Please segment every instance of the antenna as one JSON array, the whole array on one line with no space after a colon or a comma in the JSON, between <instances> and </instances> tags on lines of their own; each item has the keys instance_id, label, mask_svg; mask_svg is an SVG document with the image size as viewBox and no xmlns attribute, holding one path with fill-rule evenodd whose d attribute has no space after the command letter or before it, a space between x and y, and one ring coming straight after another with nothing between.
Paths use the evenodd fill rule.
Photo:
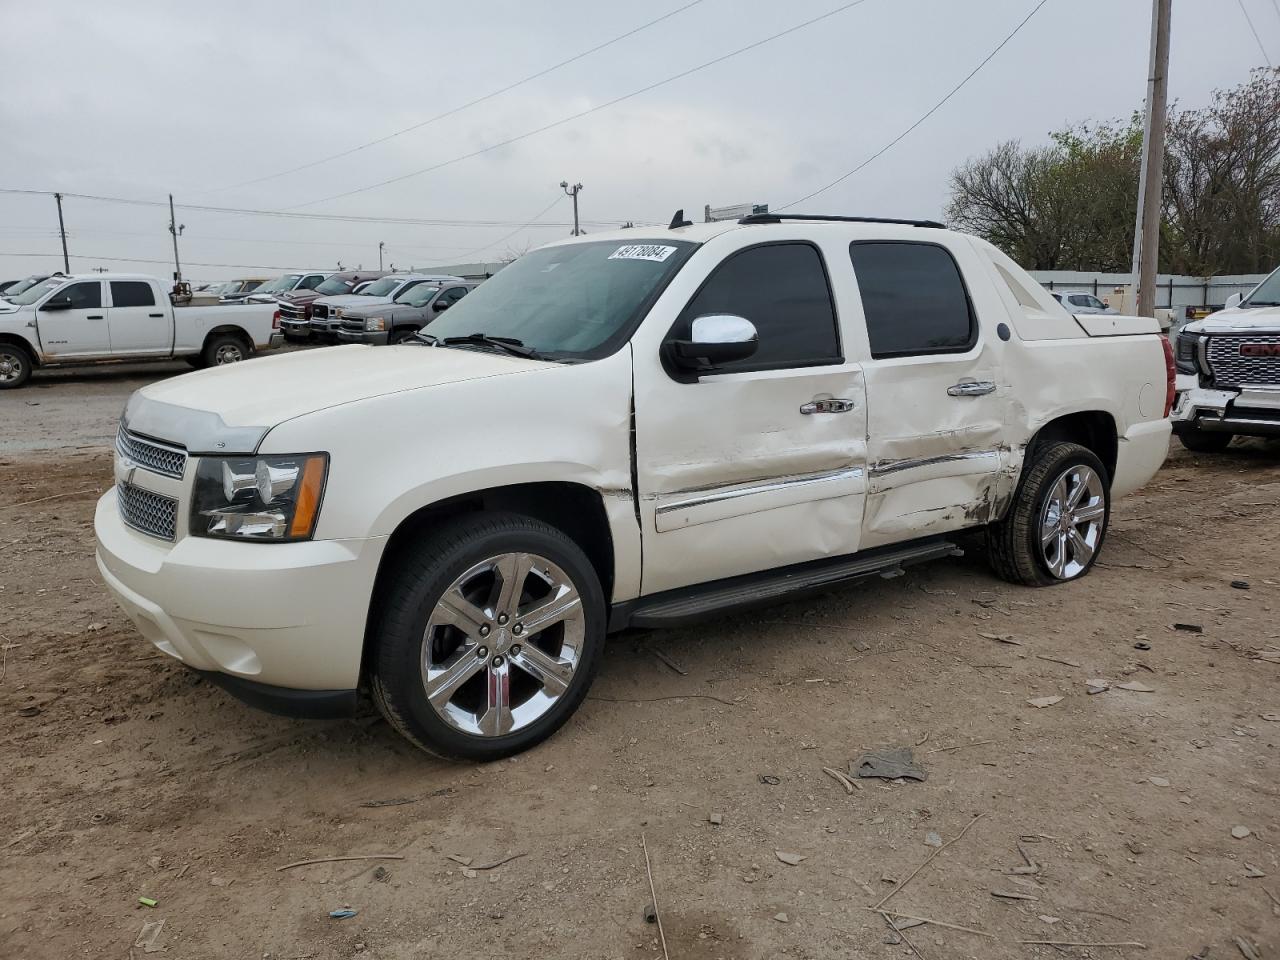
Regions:
<instances>
[{"instance_id":1,"label":"antenna","mask_svg":"<svg viewBox=\"0 0 1280 960\"><path fill-rule=\"evenodd\" d=\"M692 226L692 222L685 219L683 208L679 208L675 213L669 225L669 229L675 229Z\"/></svg>"}]
</instances>

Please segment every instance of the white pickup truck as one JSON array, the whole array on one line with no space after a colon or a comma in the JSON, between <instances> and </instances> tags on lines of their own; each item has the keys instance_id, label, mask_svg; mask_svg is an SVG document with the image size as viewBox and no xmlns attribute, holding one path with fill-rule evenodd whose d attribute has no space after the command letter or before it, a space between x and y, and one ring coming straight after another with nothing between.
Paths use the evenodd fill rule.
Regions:
<instances>
[{"instance_id":1,"label":"white pickup truck","mask_svg":"<svg viewBox=\"0 0 1280 960\"><path fill-rule=\"evenodd\" d=\"M1100 554L1113 498L1145 484L1168 454L1174 367L1155 320L1120 316L1073 317L1019 267L989 244L929 222L752 216L735 223L688 224L678 215L669 228L568 239L524 255L435 320L416 346L341 346L165 380L134 393L121 420L114 485L96 508L99 568L110 591L153 645L257 706L308 717L349 712L366 689L393 726L424 750L460 758L494 758L527 748L555 731L583 700L610 631L678 624L955 554L958 533L983 531L997 575L1032 587L1066 583L1085 575Z\"/></svg>"},{"instance_id":2,"label":"white pickup truck","mask_svg":"<svg viewBox=\"0 0 1280 960\"><path fill-rule=\"evenodd\" d=\"M0 299L0 389L17 388L27 382L34 368L116 360L184 358L197 367L234 363L277 342L278 332L273 328L276 305L174 306L167 289L155 278L123 272L51 277L10 299Z\"/></svg>"},{"instance_id":3,"label":"white pickup truck","mask_svg":"<svg viewBox=\"0 0 1280 960\"><path fill-rule=\"evenodd\" d=\"M1280 267L1245 296L1233 295L1223 310L1183 326L1176 337L1177 398L1173 414L1173 430L1189 450L1205 453L1223 451L1235 436L1280 437Z\"/></svg>"}]
</instances>

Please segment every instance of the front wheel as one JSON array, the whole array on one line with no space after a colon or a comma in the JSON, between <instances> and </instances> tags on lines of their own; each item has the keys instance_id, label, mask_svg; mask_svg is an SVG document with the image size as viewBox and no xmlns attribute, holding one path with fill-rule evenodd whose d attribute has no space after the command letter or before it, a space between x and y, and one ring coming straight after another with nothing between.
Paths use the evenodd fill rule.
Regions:
<instances>
[{"instance_id":1,"label":"front wheel","mask_svg":"<svg viewBox=\"0 0 1280 960\"><path fill-rule=\"evenodd\" d=\"M247 358L249 352L245 342L242 338L233 334L222 334L210 338L202 351L201 358L203 366L216 366L239 362Z\"/></svg>"},{"instance_id":2,"label":"front wheel","mask_svg":"<svg viewBox=\"0 0 1280 960\"><path fill-rule=\"evenodd\" d=\"M1008 515L988 528L988 545L993 569L1003 579L1030 586L1050 586L1083 577L1096 561L1103 544L1109 519L1110 493L1106 470L1095 453L1075 443L1058 442L1039 450L1027 468Z\"/></svg>"},{"instance_id":3,"label":"front wheel","mask_svg":"<svg viewBox=\"0 0 1280 960\"><path fill-rule=\"evenodd\" d=\"M0 389L11 389L21 387L30 377L33 366L33 361L30 353L23 347L10 342L0 342Z\"/></svg>"},{"instance_id":4,"label":"front wheel","mask_svg":"<svg viewBox=\"0 0 1280 960\"><path fill-rule=\"evenodd\" d=\"M419 330L415 328L395 330L391 335L389 341L390 345L396 345L414 342L418 342L418 336Z\"/></svg>"},{"instance_id":5,"label":"front wheel","mask_svg":"<svg viewBox=\"0 0 1280 960\"><path fill-rule=\"evenodd\" d=\"M563 533L540 521L514 514L469 515L447 523L393 560L391 580L379 591L381 614L375 627L371 685L376 704L390 724L418 747L439 756L486 761L524 751L553 734L581 704L600 662L605 638L606 610L600 581L584 552Z\"/></svg>"},{"instance_id":6,"label":"front wheel","mask_svg":"<svg viewBox=\"0 0 1280 960\"><path fill-rule=\"evenodd\" d=\"M1196 429L1178 433L1178 440L1187 450L1198 453L1218 453L1223 451L1228 447L1234 436L1230 433Z\"/></svg>"}]
</instances>

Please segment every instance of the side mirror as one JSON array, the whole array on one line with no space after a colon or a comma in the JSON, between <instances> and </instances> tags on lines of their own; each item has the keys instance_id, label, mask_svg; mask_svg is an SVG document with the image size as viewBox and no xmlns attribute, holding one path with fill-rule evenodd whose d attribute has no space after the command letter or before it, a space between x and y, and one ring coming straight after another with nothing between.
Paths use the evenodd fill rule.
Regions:
<instances>
[{"instance_id":1,"label":"side mirror","mask_svg":"<svg viewBox=\"0 0 1280 960\"><path fill-rule=\"evenodd\" d=\"M669 341L670 356L675 365L688 371L705 371L718 365L747 359L755 353L758 345L758 334L754 325L744 317L728 314L715 314L697 317L692 321L690 339Z\"/></svg>"},{"instance_id":2,"label":"side mirror","mask_svg":"<svg viewBox=\"0 0 1280 960\"><path fill-rule=\"evenodd\" d=\"M67 310L73 308L73 302L69 296L64 295L60 297L55 297L45 302L40 310Z\"/></svg>"},{"instance_id":3,"label":"side mirror","mask_svg":"<svg viewBox=\"0 0 1280 960\"><path fill-rule=\"evenodd\" d=\"M443 301L443 300L434 304L433 309L437 312L443 311L452 305L452 301Z\"/></svg>"},{"instance_id":4,"label":"side mirror","mask_svg":"<svg viewBox=\"0 0 1280 960\"><path fill-rule=\"evenodd\" d=\"M1243 299L1243 295L1239 293L1234 293L1227 298L1225 304L1225 309L1231 309L1239 307Z\"/></svg>"}]
</instances>

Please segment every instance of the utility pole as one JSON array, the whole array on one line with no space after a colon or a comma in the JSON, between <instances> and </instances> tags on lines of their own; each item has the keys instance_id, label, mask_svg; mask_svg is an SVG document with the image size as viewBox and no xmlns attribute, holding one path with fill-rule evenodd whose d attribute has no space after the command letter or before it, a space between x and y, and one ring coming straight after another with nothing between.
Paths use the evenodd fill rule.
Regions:
<instances>
[{"instance_id":1,"label":"utility pole","mask_svg":"<svg viewBox=\"0 0 1280 960\"><path fill-rule=\"evenodd\" d=\"M378 247L379 259L379 271L381 272L383 269L383 251L385 246L385 242L379 241Z\"/></svg>"},{"instance_id":2,"label":"utility pole","mask_svg":"<svg viewBox=\"0 0 1280 960\"><path fill-rule=\"evenodd\" d=\"M62 197L61 193L54 193L57 206L60 232L64 261L64 273L70 274L69 258L67 247L67 241L62 209Z\"/></svg>"},{"instance_id":3,"label":"utility pole","mask_svg":"<svg viewBox=\"0 0 1280 960\"><path fill-rule=\"evenodd\" d=\"M1170 35L1171 0L1153 0L1149 74L1146 101L1146 111L1133 256L1133 280L1135 288L1135 312L1142 316L1154 316L1159 247L1159 234L1162 216L1162 196Z\"/></svg>"},{"instance_id":4,"label":"utility pole","mask_svg":"<svg viewBox=\"0 0 1280 960\"><path fill-rule=\"evenodd\" d=\"M169 202L171 217L168 230L172 234L175 264L175 268L174 279L175 283L180 283L182 279L179 257L178 246L178 238L185 228L185 225L176 224L176 219L174 209L173 195L169 194Z\"/></svg>"},{"instance_id":5,"label":"utility pole","mask_svg":"<svg viewBox=\"0 0 1280 960\"><path fill-rule=\"evenodd\" d=\"M562 181L560 185L564 191L566 195L571 197L573 201L574 215L574 221L573 236L579 236L581 233L579 226L578 201L578 196L583 187L581 183L574 184L571 188L567 181Z\"/></svg>"}]
</instances>

